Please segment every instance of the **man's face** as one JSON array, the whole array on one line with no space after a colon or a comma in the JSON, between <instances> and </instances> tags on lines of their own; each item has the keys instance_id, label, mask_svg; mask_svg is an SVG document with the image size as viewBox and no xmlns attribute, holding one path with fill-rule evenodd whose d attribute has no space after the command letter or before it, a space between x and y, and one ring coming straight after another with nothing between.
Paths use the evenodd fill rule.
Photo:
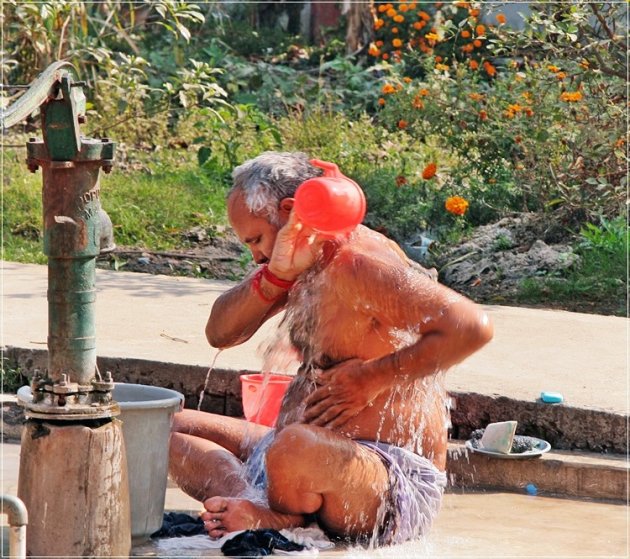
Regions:
<instances>
[{"instance_id":1,"label":"man's face","mask_svg":"<svg viewBox=\"0 0 630 559\"><path fill-rule=\"evenodd\" d=\"M242 191L235 191L228 199L227 204L228 218L235 232L243 244L246 245L252 254L254 261L258 264L262 264L267 263L270 259L279 228L271 223L265 218L252 213L247 207L245 201ZM285 219L284 213L281 209L280 214L281 219Z\"/></svg>"}]
</instances>

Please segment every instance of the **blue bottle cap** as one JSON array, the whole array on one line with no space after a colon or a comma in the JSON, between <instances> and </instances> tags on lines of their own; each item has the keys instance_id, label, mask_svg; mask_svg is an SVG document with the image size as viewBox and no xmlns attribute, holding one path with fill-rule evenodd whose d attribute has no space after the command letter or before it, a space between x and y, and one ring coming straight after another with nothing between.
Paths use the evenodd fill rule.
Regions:
<instances>
[{"instance_id":1,"label":"blue bottle cap","mask_svg":"<svg viewBox=\"0 0 630 559\"><path fill-rule=\"evenodd\" d=\"M545 391L541 393L541 400L546 403L561 403L564 399L562 394L557 392L549 392Z\"/></svg>"}]
</instances>

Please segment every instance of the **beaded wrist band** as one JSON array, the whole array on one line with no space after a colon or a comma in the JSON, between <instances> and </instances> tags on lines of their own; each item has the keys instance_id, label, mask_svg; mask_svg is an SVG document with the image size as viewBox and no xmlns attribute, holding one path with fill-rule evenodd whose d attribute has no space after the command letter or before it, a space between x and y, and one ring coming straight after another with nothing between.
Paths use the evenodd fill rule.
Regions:
<instances>
[{"instance_id":1,"label":"beaded wrist band","mask_svg":"<svg viewBox=\"0 0 630 559\"><path fill-rule=\"evenodd\" d=\"M278 287L285 289L290 289L294 284L296 280L290 281L281 279L274 275L269 269L267 264L262 266L262 276L270 283Z\"/></svg>"}]
</instances>

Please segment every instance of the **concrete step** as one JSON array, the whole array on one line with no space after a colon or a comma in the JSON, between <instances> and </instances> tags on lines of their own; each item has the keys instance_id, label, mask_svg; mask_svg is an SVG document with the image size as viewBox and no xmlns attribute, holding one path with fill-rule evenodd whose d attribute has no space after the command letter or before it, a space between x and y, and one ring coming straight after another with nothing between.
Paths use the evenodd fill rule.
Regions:
<instances>
[{"instance_id":1,"label":"concrete step","mask_svg":"<svg viewBox=\"0 0 630 559\"><path fill-rule=\"evenodd\" d=\"M606 500L618 502L627 502L628 498L630 466L625 455L596 453L579 451L567 451L553 450L540 456L520 459L502 459L469 451L464 445L464 441L450 441L448 450L447 469L449 477L449 486L452 491L488 489L533 494L561 496L572 498Z\"/></svg>"},{"instance_id":2,"label":"concrete step","mask_svg":"<svg viewBox=\"0 0 630 559\"><path fill-rule=\"evenodd\" d=\"M555 450L578 450L624 454L628 451L627 427L628 415L608 410L559 404L548 404L503 396L451 390L453 405L451 412L451 438L465 440L469 438L472 431L483 427L492 422L514 420L518 421L517 434L537 437L549 442ZM115 381L159 386L176 390L185 395L185 407L231 416L242 417L240 374L249 373L256 371L215 368L210 371L205 367L140 359L99 357L98 362L100 371L111 371ZM12 347L6 348L5 356L29 377L36 370L45 370L47 363L47 351ZM199 396L204 393L201 403Z\"/></svg>"}]
</instances>

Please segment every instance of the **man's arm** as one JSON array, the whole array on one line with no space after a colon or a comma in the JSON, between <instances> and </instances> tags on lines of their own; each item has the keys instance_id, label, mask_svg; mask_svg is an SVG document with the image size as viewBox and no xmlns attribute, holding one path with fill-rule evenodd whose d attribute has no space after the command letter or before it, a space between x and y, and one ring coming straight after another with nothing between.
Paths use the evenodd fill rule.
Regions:
<instances>
[{"instance_id":1,"label":"man's arm","mask_svg":"<svg viewBox=\"0 0 630 559\"><path fill-rule=\"evenodd\" d=\"M256 288L254 284L255 273L238 285L221 295L213 305L206 327L205 331L208 342L214 347L222 349L240 344L248 340L264 322L281 311L286 303L288 291L269 282L263 277L258 278L260 282Z\"/></svg>"},{"instance_id":2,"label":"man's arm","mask_svg":"<svg viewBox=\"0 0 630 559\"><path fill-rule=\"evenodd\" d=\"M287 303L288 289L273 283L263 275L258 277L254 274L232 289L220 296L214 304L206 326L206 336L211 346L219 348L227 348L247 341L265 321L281 311ZM278 233L267 269L278 281L290 283L295 280L306 270L312 266L319 256L325 239L319 239L313 235L313 231L303 226L292 211L287 222Z\"/></svg>"}]
</instances>

